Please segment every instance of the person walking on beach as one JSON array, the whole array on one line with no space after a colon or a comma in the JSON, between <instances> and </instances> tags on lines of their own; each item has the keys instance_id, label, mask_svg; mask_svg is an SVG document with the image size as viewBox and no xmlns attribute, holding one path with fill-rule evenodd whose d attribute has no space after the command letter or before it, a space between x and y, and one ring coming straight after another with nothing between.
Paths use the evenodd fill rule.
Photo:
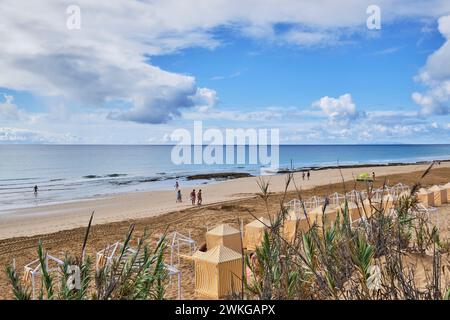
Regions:
<instances>
[{"instance_id":1,"label":"person walking on beach","mask_svg":"<svg viewBox=\"0 0 450 320\"><path fill-rule=\"evenodd\" d=\"M202 190L200 189L197 194L197 205L201 205L202 203Z\"/></svg>"},{"instance_id":2,"label":"person walking on beach","mask_svg":"<svg viewBox=\"0 0 450 320\"><path fill-rule=\"evenodd\" d=\"M196 201L196 193L194 188L190 195L192 205L195 205Z\"/></svg>"},{"instance_id":3,"label":"person walking on beach","mask_svg":"<svg viewBox=\"0 0 450 320\"><path fill-rule=\"evenodd\" d=\"M305 173L303 170L302 175L302 179L305 180Z\"/></svg>"},{"instance_id":4,"label":"person walking on beach","mask_svg":"<svg viewBox=\"0 0 450 320\"><path fill-rule=\"evenodd\" d=\"M307 179L310 180L310 172L308 169L307 175Z\"/></svg>"},{"instance_id":5,"label":"person walking on beach","mask_svg":"<svg viewBox=\"0 0 450 320\"><path fill-rule=\"evenodd\" d=\"M176 180L175 185L175 190L178 191L179 189L179 184L178 180Z\"/></svg>"},{"instance_id":6,"label":"person walking on beach","mask_svg":"<svg viewBox=\"0 0 450 320\"><path fill-rule=\"evenodd\" d=\"M177 193L177 197L176 201L177 203L181 203L182 201L181 189L180 191L178 188Z\"/></svg>"}]
</instances>

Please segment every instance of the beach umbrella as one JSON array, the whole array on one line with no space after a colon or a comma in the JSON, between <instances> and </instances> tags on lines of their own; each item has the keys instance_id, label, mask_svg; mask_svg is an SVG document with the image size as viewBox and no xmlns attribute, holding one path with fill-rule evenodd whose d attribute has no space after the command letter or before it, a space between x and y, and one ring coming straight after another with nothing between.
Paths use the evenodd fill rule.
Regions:
<instances>
[{"instance_id":1,"label":"beach umbrella","mask_svg":"<svg viewBox=\"0 0 450 320\"><path fill-rule=\"evenodd\" d=\"M209 231L206 234L206 240L207 248L212 248L217 246L222 245L231 249L237 252L242 252L242 248L241 235L240 231L234 228L227 224L222 224Z\"/></svg>"},{"instance_id":2,"label":"beach umbrella","mask_svg":"<svg viewBox=\"0 0 450 320\"><path fill-rule=\"evenodd\" d=\"M222 245L219 245L204 252L198 251L194 253L193 258L195 265L195 292L202 297L217 299L225 298L233 294L237 294L241 292L242 284L242 255L235 251Z\"/></svg>"},{"instance_id":3,"label":"beach umbrella","mask_svg":"<svg viewBox=\"0 0 450 320\"><path fill-rule=\"evenodd\" d=\"M267 229L267 226L271 226L269 218L261 217L260 216L259 220L255 220L249 223L245 226L244 243L246 249L252 251L256 250L256 247L260 246L263 240L264 233Z\"/></svg>"}]
</instances>

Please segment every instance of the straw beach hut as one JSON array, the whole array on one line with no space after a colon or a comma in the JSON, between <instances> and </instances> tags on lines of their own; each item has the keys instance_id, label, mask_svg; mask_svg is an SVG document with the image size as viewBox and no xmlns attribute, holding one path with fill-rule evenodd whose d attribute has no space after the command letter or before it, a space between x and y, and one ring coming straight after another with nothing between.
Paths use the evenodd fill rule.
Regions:
<instances>
[{"instance_id":1,"label":"straw beach hut","mask_svg":"<svg viewBox=\"0 0 450 320\"><path fill-rule=\"evenodd\" d=\"M242 252L242 247L241 236L240 231L234 228L227 224L222 224L212 229L206 233L206 240L207 248L213 248L219 245L222 245L231 249L237 252Z\"/></svg>"},{"instance_id":2,"label":"straw beach hut","mask_svg":"<svg viewBox=\"0 0 450 320\"><path fill-rule=\"evenodd\" d=\"M238 293L241 291L242 283L242 255L235 251L222 245L219 245L205 252L197 251L193 256L195 263L195 291L198 295L210 298L218 299L226 297L233 293Z\"/></svg>"},{"instance_id":3,"label":"straw beach hut","mask_svg":"<svg viewBox=\"0 0 450 320\"><path fill-rule=\"evenodd\" d=\"M350 221L352 222L360 219L363 215L362 208L360 213L360 208L355 203L351 202L347 202L348 208L348 213ZM341 221L343 219L343 215L345 208L345 203L343 203L337 209L341 217Z\"/></svg>"},{"instance_id":4,"label":"straw beach hut","mask_svg":"<svg viewBox=\"0 0 450 320\"><path fill-rule=\"evenodd\" d=\"M289 210L287 214L283 223L283 234L286 241L292 242L295 238L296 232L297 234L299 230L300 231L306 232L309 228L308 222L304 214L297 213L293 210Z\"/></svg>"},{"instance_id":5,"label":"straw beach hut","mask_svg":"<svg viewBox=\"0 0 450 320\"><path fill-rule=\"evenodd\" d=\"M446 190L447 196L447 202L450 203L450 182L446 184L441 187Z\"/></svg>"},{"instance_id":6,"label":"straw beach hut","mask_svg":"<svg viewBox=\"0 0 450 320\"><path fill-rule=\"evenodd\" d=\"M325 227L329 227L330 226L335 222L337 215L337 211L336 207L333 207L327 206L324 212L323 206L319 206L308 212L308 217L310 221L311 225L315 222L321 228L324 222Z\"/></svg>"},{"instance_id":7,"label":"straw beach hut","mask_svg":"<svg viewBox=\"0 0 450 320\"><path fill-rule=\"evenodd\" d=\"M394 209L395 203L395 197L390 194L386 194L388 195L383 196L382 201L382 207L383 211L385 214L389 214L392 209Z\"/></svg>"},{"instance_id":8,"label":"straw beach hut","mask_svg":"<svg viewBox=\"0 0 450 320\"><path fill-rule=\"evenodd\" d=\"M435 185L428 189L428 191L432 193L434 206L439 206L447 202L447 191L445 188Z\"/></svg>"},{"instance_id":9,"label":"straw beach hut","mask_svg":"<svg viewBox=\"0 0 450 320\"><path fill-rule=\"evenodd\" d=\"M433 192L427 190L423 188L421 188L417 193L417 197L419 202L424 204L426 206L434 206L434 197Z\"/></svg>"},{"instance_id":10,"label":"straw beach hut","mask_svg":"<svg viewBox=\"0 0 450 320\"><path fill-rule=\"evenodd\" d=\"M365 213L368 218L372 216L374 214L381 209L381 202L378 200L371 199L369 202L369 199L365 199L363 202L363 206L364 210Z\"/></svg>"},{"instance_id":11,"label":"straw beach hut","mask_svg":"<svg viewBox=\"0 0 450 320\"><path fill-rule=\"evenodd\" d=\"M247 224L245 227L244 243L247 250L254 251L261 243L263 241L264 231L267 230L267 226L270 226L270 220L264 217L260 217L259 220L255 220Z\"/></svg>"}]
</instances>

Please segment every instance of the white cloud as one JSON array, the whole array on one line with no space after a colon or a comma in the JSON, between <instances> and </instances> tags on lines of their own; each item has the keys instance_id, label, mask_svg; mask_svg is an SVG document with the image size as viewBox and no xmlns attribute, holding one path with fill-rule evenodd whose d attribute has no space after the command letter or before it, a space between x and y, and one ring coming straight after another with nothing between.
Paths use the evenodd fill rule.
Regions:
<instances>
[{"instance_id":1,"label":"white cloud","mask_svg":"<svg viewBox=\"0 0 450 320\"><path fill-rule=\"evenodd\" d=\"M207 88L197 88L194 94L190 95L191 91L180 91L180 88L173 89L167 88L163 92L155 94L152 98L155 103L154 108L149 108L145 100L141 101L136 101L131 109L124 111L114 111L108 114L108 118L112 119L130 121L141 123L157 123L166 122L170 119L181 115L180 109L197 106L199 108L208 108L214 106L218 99L215 91ZM178 92L170 92L175 89Z\"/></svg>"},{"instance_id":2,"label":"white cloud","mask_svg":"<svg viewBox=\"0 0 450 320\"><path fill-rule=\"evenodd\" d=\"M0 128L0 143L25 143L29 144L38 143L59 143L63 144L70 143L75 143L79 141L78 138L69 134L58 134L50 133L43 131L35 131L27 129L15 128L8 127Z\"/></svg>"},{"instance_id":3,"label":"white cloud","mask_svg":"<svg viewBox=\"0 0 450 320\"><path fill-rule=\"evenodd\" d=\"M4 103L0 103L0 121L4 122L9 121L14 121L25 120L27 115L14 104L14 97L10 95L3 94L4 99Z\"/></svg>"},{"instance_id":4,"label":"white cloud","mask_svg":"<svg viewBox=\"0 0 450 320\"><path fill-rule=\"evenodd\" d=\"M447 115L450 111L450 26L450 15L439 18L438 23L438 28L440 32L446 39L445 43L428 57L426 64L415 78L427 87L427 91L423 93L415 92L412 94L412 98L421 108L421 113L424 115Z\"/></svg>"},{"instance_id":5,"label":"white cloud","mask_svg":"<svg viewBox=\"0 0 450 320\"><path fill-rule=\"evenodd\" d=\"M281 40L289 44L301 46L306 47L317 46L330 45L339 42L337 34L329 31L306 31L299 29L293 29L288 31L281 36Z\"/></svg>"},{"instance_id":6,"label":"white cloud","mask_svg":"<svg viewBox=\"0 0 450 320\"><path fill-rule=\"evenodd\" d=\"M113 0L101 2L78 0L82 16L81 30L67 30L66 25L66 8L72 1L45 1L3 0L0 9L0 87L31 92L38 96L53 96L63 98L58 106L50 106L47 113L37 114L26 113L8 99L0 105L0 119L14 123L16 128L25 119L30 125L30 130L15 129L3 130L3 137L28 137L33 141L45 140L64 141L66 132L76 132L68 137L85 135L90 143L115 141L120 143L149 141L166 133L159 127L152 131L140 124L158 124L183 115L183 119L203 119L260 122L278 120L281 125L290 120L295 121L304 116L318 117L313 113L266 108L259 111L223 110L217 109L218 93L211 89L199 87L194 77L163 70L152 64L152 57L176 52L191 47L215 48L223 43L219 33L214 32L219 27L229 28L239 35L260 41L304 47L332 44L341 41L341 35L360 29L365 33L366 8L373 1L357 0L337 1L257 0L229 1L223 0L196 1L192 0L130 1ZM444 82L449 79L448 42L427 63L423 70L423 79L431 90L416 98L425 105L431 96L430 106L435 109L435 103L449 96ZM383 23L405 17L439 16L450 10L449 1L381 1L377 3L382 9ZM323 114L336 124L345 123L360 115L349 94L336 98L325 97L317 102ZM439 30L448 37L448 20L440 19ZM87 107L76 115L70 114L72 104ZM349 134L336 127L333 136ZM46 126L53 129L57 138L46 131ZM286 27L282 31L276 28L280 24ZM133 121L124 124L114 120Z\"/></svg>"},{"instance_id":7,"label":"white cloud","mask_svg":"<svg viewBox=\"0 0 450 320\"><path fill-rule=\"evenodd\" d=\"M165 71L151 64L151 56L176 52L189 47L201 47L213 49L221 44L221 40L213 32L218 27L230 28L247 37L272 41L274 37L291 44L305 46L324 44L340 40L338 30L360 27L365 31L366 9L371 1L351 0L343 1L249 0L231 2L223 0L196 1L192 0L130 1L112 0L105 2L79 0L75 3L81 8L81 30L70 30L66 28L66 9L73 1L45 1L3 0L0 9L1 20L0 37L2 44L0 48L0 87L28 91L40 96L57 96L80 105L105 106L112 102L116 105L122 103L121 109L110 114L110 118L145 123L161 123L179 115L181 109L194 106L192 98L199 90L194 77ZM387 22L398 17L435 16L449 9L448 1L430 1L425 5L420 1L385 1L376 3L383 9L383 21ZM291 29L278 35L274 30L277 24L291 25Z\"/></svg>"},{"instance_id":8,"label":"white cloud","mask_svg":"<svg viewBox=\"0 0 450 320\"><path fill-rule=\"evenodd\" d=\"M344 125L348 123L349 120L356 119L360 114L357 112L355 103L353 102L351 94L348 93L336 98L325 96L321 98L313 103L313 107L321 109L323 113L327 116L332 123L339 123Z\"/></svg>"},{"instance_id":9,"label":"white cloud","mask_svg":"<svg viewBox=\"0 0 450 320\"><path fill-rule=\"evenodd\" d=\"M211 77L211 80L216 81L218 80L231 79L238 77L242 74L240 73L242 72L238 71L231 74L222 76L219 76L221 75Z\"/></svg>"}]
</instances>

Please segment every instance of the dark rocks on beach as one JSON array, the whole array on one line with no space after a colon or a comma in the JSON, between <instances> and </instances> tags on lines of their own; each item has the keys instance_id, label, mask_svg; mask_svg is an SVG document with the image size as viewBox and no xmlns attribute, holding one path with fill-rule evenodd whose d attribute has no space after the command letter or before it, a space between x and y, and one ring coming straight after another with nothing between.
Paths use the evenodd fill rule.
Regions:
<instances>
[{"instance_id":1,"label":"dark rocks on beach","mask_svg":"<svg viewBox=\"0 0 450 320\"><path fill-rule=\"evenodd\" d=\"M83 178L90 179L99 178L99 176L95 175L85 175L87 176L83 176Z\"/></svg>"},{"instance_id":2,"label":"dark rocks on beach","mask_svg":"<svg viewBox=\"0 0 450 320\"><path fill-rule=\"evenodd\" d=\"M128 174L124 174L114 173L112 174L107 174L106 177L116 177L125 176Z\"/></svg>"},{"instance_id":3,"label":"dark rocks on beach","mask_svg":"<svg viewBox=\"0 0 450 320\"><path fill-rule=\"evenodd\" d=\"M240 178L247 177L251 177L252 175L248 173L227 172L223 173L214 173L202 174L190 175L185 178L188 180L208 180L212 179L219 180L224 180Z\"/></svg>"}]
</instances>

